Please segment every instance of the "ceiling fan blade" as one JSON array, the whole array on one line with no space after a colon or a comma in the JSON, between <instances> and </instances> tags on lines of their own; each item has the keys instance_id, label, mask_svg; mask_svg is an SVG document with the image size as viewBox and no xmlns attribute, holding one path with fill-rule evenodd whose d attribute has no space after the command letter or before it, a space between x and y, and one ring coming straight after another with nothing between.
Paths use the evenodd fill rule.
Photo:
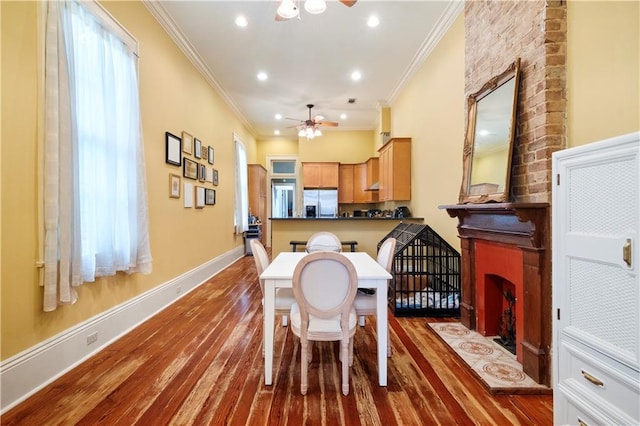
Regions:
<instances>
[{"instance_id":1,"label":"ceiling fan blade","mask_svg":"<svg viewBox=\"0 0 640 426\"><path fill-rule=\"evenodd\" d=\"M321 115L316 115L313 119L314 122L318 122L322 121L325 117Z\"/></svg>"},{"instance_id":2,"label":"ceiling fan blade","mask_svg":"<svg viewBox=\"0 0 640 426\"><path fill-rule=\"evenodd\" d=\"M336 122L323 121L321 122L317 122L316 124L324 126L332 127L336 127L340 124Z\"/></svg>"},{"instance_id":3,"label":"ceiling fan blade","mask_svg":"<svg viewBox=\"0 0 640 426\"><path fill-rule=\"evenodd\" d=\"M296 118L284 117L284 119L291 120L293 120L301 122L305 122L305 120L298 119Z\"/></svg>"},{"instance_id":4,"label":"ceiling fan blade","mask_svg":"<svg viewBox=\"0 0 640 426\"><path fill-rule=\"evenodd\" d=\"M358 1L356 0L339 0L341 3L349 7L351 7Z\"/></svg>"}]
</instances>

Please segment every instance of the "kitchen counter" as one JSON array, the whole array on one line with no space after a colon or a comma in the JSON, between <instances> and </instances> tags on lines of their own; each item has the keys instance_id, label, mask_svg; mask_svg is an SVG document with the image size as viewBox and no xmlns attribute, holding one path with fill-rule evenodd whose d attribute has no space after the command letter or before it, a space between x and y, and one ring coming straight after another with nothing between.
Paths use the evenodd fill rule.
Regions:
<instances>
[{"instance_id":1,"label":"kitchen counter","mask_svg":"<svg viewBox=\"0 0 640 426\"><path fill-rule=\"evenodd\" d=\"M406 218L358 217L330 217L328 218L270 218L271 230L272 259L282 251L291 251L291 241L306 241L315 232L325 231L334 233L342 241L352 241L357 242L356 251L364 251L375 257L377 253L377 243L383 238L401 222L417 222L422 223L424 219L417 217Z\"/></svg>"}]
</instances>

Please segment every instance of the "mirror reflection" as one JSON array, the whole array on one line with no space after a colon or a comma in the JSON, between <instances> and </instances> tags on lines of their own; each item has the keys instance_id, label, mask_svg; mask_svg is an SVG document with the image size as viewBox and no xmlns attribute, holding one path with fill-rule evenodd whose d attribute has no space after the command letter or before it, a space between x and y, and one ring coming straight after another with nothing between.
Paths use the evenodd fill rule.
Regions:
<instances>
[{"instance_id":1,"label":"mirror reflection","mask_svg":"<svg viewBox=\"0 0 640 426\"><path fill-rule=\"evenodd\" d=\"M515 126L520 59L516 59L504 72L488 81L479 91L469 96L468 103L469 113L463 160L463 179L460 196L460 202L465 203L469 202L478 203L492 201L504 202L508 200L511 163Z\"/></svg>"},{"instance_id":2,"label":"mirror reflection","mask_svg":"<svg viewBox=\"0 0 640 426\"><path fill-rule=\"evenodd\" d=\"M486 193L504 192L506 188L506 181L510 152L509 153L511 126L512 104L515 82L515 78L512 78L485 97L477 101L473 154L471 165L471 175L469 191L469 195L480 195Z\"/></svg>"}]
</instances>

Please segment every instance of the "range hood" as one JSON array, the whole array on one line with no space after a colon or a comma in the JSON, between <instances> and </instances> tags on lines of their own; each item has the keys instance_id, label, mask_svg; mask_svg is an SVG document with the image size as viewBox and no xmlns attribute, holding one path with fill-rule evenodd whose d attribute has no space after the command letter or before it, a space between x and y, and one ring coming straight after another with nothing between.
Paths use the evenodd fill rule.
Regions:
<instances>
[{"instance_id":1,"label":"range hood","mask_svg":"<svg viewBox=\"0 0 640 426\"><path fill-rule=\"evenodd\" d=\"M371 185L371 186L366 189L366 191L378 191L379 189L380 183L378 182L376 182Z\"/></svg>"}]
</instances>

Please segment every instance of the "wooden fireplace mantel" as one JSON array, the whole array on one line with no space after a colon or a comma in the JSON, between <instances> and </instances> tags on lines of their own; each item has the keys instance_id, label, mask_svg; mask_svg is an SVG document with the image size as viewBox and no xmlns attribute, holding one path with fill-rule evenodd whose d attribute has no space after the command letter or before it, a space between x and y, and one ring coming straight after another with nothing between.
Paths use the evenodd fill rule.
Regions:
<instances>
[{"instance_id":1,"label":"wooden fireplace mantel","mask_svg":"<svg viewBox=\"0 0 640 426\"><path fill-rule=\"evenodd\" d=\"M550 240L550 205L546 203L487 203L485 204L460 204L439 206L440 209L445 209L450 216L458 219L458 233L461 240L462 283L460 307L462 324L472 330L476 330L476 291L475 244L477 239L520 249L522 253L524 291L526 295L524 305L525 328L522 341L523 359L523 371L539 383L550 386L551 314L551 263Z\"/></svg>"}]
</instances>

